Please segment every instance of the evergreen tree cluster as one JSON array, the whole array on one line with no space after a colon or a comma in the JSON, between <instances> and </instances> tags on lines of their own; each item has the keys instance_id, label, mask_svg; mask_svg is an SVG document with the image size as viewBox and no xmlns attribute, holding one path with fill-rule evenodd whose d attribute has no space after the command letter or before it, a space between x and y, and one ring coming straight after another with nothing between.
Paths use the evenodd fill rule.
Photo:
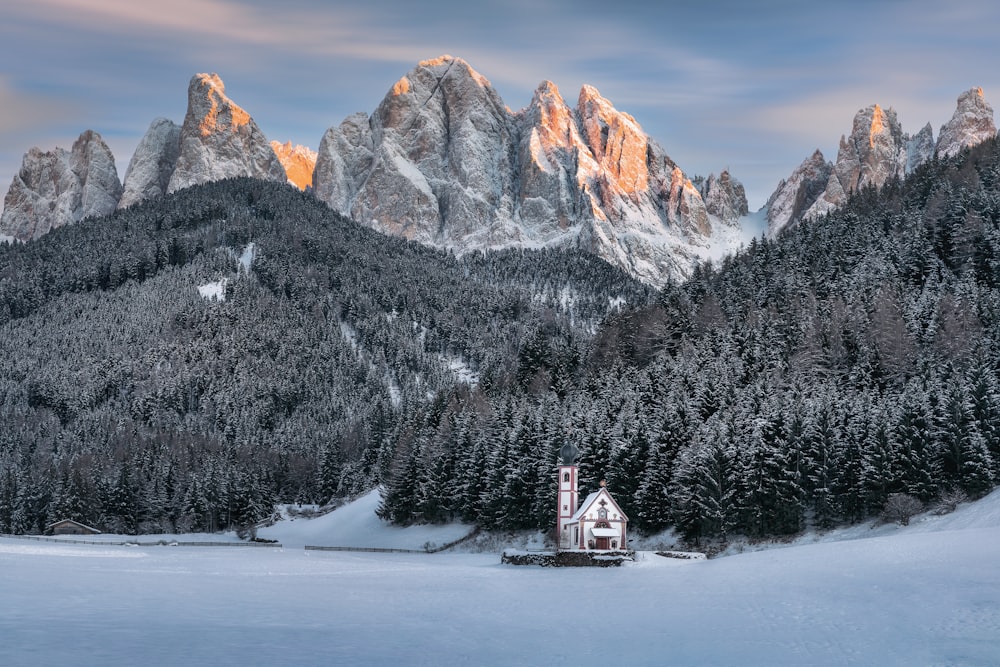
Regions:
<instances>
[{"instance_id":1,"label":"evergreen tree cluster","mask_svg":"<svg viewBox=\"0 0 1000 667\"><path fill-rule=\"evenodd\" d=\"M975 499L1000 481L1000 146L993 140L951 159L930 161L902 182L860 192L841 210L791 229L775 240L760 240L716 266L701 266L689 281L663 289L655 303L610 315L581 358L566 355L556 336L529 337L521 349L514 384L471 394L464 390L414 412L400 428L381 513L397 523L462 519L495 529L553 527L556 453L567 438L581 449L581 493L592 491L603 478L637 529L650 533L673 527L690 540L723 539L735 533L763 538L858 521L880 514L889 500L903 494L925 504L962 494Z\"/></svg>"},{"instance_id":2,"label":"evergreen tree cluster","mask_svg":"<svg viewBox=\"0 0 1000 667\"><path fill-rule=\"evenodd\" d=\"M1000 146L989 142L953 158L928 162L903 181L857 193L843 209L763 241L656 294L586 252L571 249L474 253L460 257L367 230L287 186L240 179L199 186L99 219L57 230L39 240L0 249L0 532L37 532L56 519L70 518L118 532L216 530L260 521L277 502L323 502L383 485L381 516L401 524L463 520L491 529L549 529L554 525L557 451L568 440L579 448L582 494L605 481L637 529L651 533L673 527L692 540L787 534L874 517L902 494L926 503L989 492L1000 476ZM225 300L205 299L196 288L212 282L223 286Z\"/></svg>"},{"instance_id":3,"label":"evergreen tree cluster","mask_svg":"<svg viewBox=\"0 0 1000 667\"><path fill-rule=\"evenodd\" d=\"M39 532L50 522L68 517L110 531L130 533L221 529L253 523L269 515L275 502L324 502L372 488L395 463L404 418L457 388L497 391L539 378L517 377L521 349L559 349L566 368L538 369L566 384L604 316L618 303L648 304L656 295L618 270L583 252L568 250L510 251L460 257L373 232L337 215L309 195L280 184L236 179L196 187L101 218L58 229L35 241L0 248L0 532ZM212 283L223 287L224 300L201 297L197 287ZM239 259L253 254L248 269Z\"/></svg>"}]
</instances>

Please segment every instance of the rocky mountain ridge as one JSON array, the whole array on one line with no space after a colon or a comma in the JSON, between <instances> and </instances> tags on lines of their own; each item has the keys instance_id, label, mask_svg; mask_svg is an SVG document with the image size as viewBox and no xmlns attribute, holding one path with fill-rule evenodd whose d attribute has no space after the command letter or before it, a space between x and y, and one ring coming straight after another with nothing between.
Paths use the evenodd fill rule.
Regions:
<instances>
[{"instance_id":1,"label":"rocky mountain ridge","mask_svg":"<svg viewBox=\"0 0 1000 667\"><path fill-rule=\"evenodd\" d=\"M654 286L686 277L696 262L739 244L741 219L749 213L743 186L727 171L704 178L688 176L628 113L620 112L592 86L582 86L574 108L568 105L553 82L542 82L525 108L511 112L489 81L462 59L444 56L421 62L392 86L374 112L354 114L324 133L318 151L268 140L247 111L228 98L218 74L197 74L190 80L187 113L182 126L162 118L155 119L138 145L121 184L110 151L95 132L84 133L71 152L31 150L8 193L0 226L0 236L27 240L90 215L102 215L195 184L239 175L289 183L312 192L330 207L380 231L461 253L481 249L573 245L586 249ZM855 190L906 175L934 155L944 157L996 135L992 109L976 87L960 95L956 111L935 142L930 123L912 136L903 132L893 109L873 105L857 111L850 134L842 137L836 162L828 162L818 150L780 183L765 207L769 234L836 208Z\"/></svg>"},{"instance_id":2,"label":"rocky mountain ridge","mask_svg":"<svg viewBox=\"0 0 1000 667\"><path fill-rule=\"evenodd\" d=\"M70 151L60 148L45 152L37 148L31 148L24 157L21 169L14 178L5 198L3 214L0 218L0 234L22 240L34 239L58 227L77 222L85 217L106 215L114 211L122 193L122 187L112 153L98 133L87 129L75 142Z\"/></svg>"},{"instance_id":3,"label":"rocky mountain ridge","mask_svg":"<svg viewBox=\"0 0 1000 667\"><path fill-rule=\"evenodd\" d=\"M424 243L463 252L476 249L577 244L655 286L671 278L683 278L719 235L716 229L737 224L733 211L746 210L744 190L731 176L711 177L719 213L711 214L699 190L658 144L651 140L630 115L620 112L592 86L582 86L575 110L567 106L554 82L541 83L527 108L511 113L489 81L461 59L446 56L422 62L393 85L372 115L356 114L328 130L321 141L313 180L316 196L336 210L378 230Z\"/></svg>"},{"instance_id":4,"label":"rocky mountain ridge","mask_svg":"<svg viewBox=\"0 0 1000 667\"><path fill-rule=\"evenodd\" d=\"M949 122L942 126L937 142L933 141L933 133L929 123L913 136L905 134L892 107L884 109L877 104L859 110L854 117L851 134L841 137L836 163L827 163L819 149L780 184L767 203L768 234L772 236L804 219L816 218L835 209L844 203L851 193L868 186L880 187L891 178L902 178L931 157L949 157L968 147L997 136L992 107L986 102L981 87L963 92L958 98L956 111Z\"/></svg>"},{"instance_id":5,"label":"rocky mountain ridge","mask_svg":"<svg viewBox=\"0 0 1000 667\"><path fill-rule=\"evenodd\" d=\"M620 112L592 86L583 86L573 110L564 101L554 83L542 82L528 107L516 112L510 111L488 80L459 58L446 56L422 62L394 84L373 114L355 114L325 133L317 151L268 141L248 112L226 96L223 81L215 74L196 74L189 84L187 112L182 126L161 118L154 120L138 145L126 171L124 186L107 189L119 209L196 184L238 175L290 182L302 189L312 187L314 194L334 209L380 231L459 252L486 249L572 245L582 247L655 286L684 276L719 244L734 244L747 203L742 186L726 172L694 183L630 115ZM20 220L26 215L14 207L0 232L22 240L52 228ZM18 190L44 202L52 197L29 187Z\"/></svg>"}]
</instances>

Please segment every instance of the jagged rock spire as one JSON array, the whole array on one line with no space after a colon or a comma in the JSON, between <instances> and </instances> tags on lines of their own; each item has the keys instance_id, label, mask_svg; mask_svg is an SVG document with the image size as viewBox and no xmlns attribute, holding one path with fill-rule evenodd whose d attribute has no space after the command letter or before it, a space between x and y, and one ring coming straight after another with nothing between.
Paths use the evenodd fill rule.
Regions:
<instances>
[{"instance_id":1,"label":"jagged rock spire","mask_svg":"<svg viewBox=\"0 0 1000 667\"><path fill-rule=\"evenodd\" d=\"M88 217L105 215L114 211L122 191L122 187L111 151L97 132L87 130L80 135L69 151L59 148L45 152L33 147L24 157L21 169L14 178L5 198L3 214L0 218L0 235L7 235L23 241L38 237L55 228L74 223Z\"/></svg>"},{"instance_id":2,"label":"jagged rock spire","mask_svg":"<svg viewBox=\"0 0 1000 667\"><path fill-rule=\"evenodd\" d=\"M188 108L180 133L178 158L168 185L168 192L198 184L230 177L247 176L269 180L286 181L285 171L266 137L247 112L225 95L225 87L220 77L214 74L196 74L190 81L188 92Z\"/></svg>"},{"instance_id":3,"label":"jagged rock spire","mask_svg":"<svg viewBox=\"0 0 1000 667\"><path fill-rule=\"evenodd\" d=\"M978 87L964 92L958 97L956 110L949 122L942 126L935 151L939 157L948 157L956 154L963 149L995 137L997 133L992 106L985 100L982 88Z\"/></svg>"}]
</instances>

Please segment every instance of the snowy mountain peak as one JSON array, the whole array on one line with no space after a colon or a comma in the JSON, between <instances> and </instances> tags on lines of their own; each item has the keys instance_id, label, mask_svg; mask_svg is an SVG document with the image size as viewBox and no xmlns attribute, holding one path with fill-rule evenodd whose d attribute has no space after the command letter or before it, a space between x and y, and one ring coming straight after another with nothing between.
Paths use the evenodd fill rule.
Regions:
<instances>
[{"instance_id":1,"label":"snowy mountain peak","mask_svg":"<svg viewBox=\"0 0 1000 667\"><path fill-rule=\"evenodd\" d=\"M928 122L917 134L906 138L907 143L906 148L907 161L905 169L906 174L911 173L914 169L927 160L934 156L935 146L931 124Z\"/></svg>"},{"instance_id":2,"label":"snowy mountain peak","mask_svg":"<svg viewBox=\"0 0 1000 667\"><path fill-rule=\"evenodd\" d=\"M994 120L994 113L990 104L986 101L982 88L978 87L964 92L958 97L956 110L949 122L942 126L936 149L938 156L947 157L954 155L963 149L980 143L996 136L997 130Z\"/></svg>"},{"instance_id":3,"label":"snowy mountain peak","mask_svg":"<svg viewBox=\"0 0 1000 667\"><path fill-rule=\"evenodd\" d=\"M317 155L313 192L331 207L383 232L462 252L484 248L577 244L653 284L684 277L711 243L712 226L700 193L666 153L647 136L633 117L617 110L591 85L582 86L575 111L569 108L553 82L543 81L536 89L528 106L516 113L509 110L488 80L459 58L446 56L421 62L392 86L372 116L354 116L326 132Z\"/></svg>"},{"instance_id":4,"label":"snowy mountain peak","mask_svg":"<svg viewBox=\"0 0 1000 667\"><path fill-rule=\"evenodd\" d=\"M703 188L699 189L708 213L717 217L722 222L729 225L738 225L740 218L749 214L749 209L744 187L740 182L731 176L728 170L723 170L717 178L713 173L706 180Z\"/></svg>"},{"instance_id":5,"label":"snowy mountain peak","mask_svg":"<svg viewBox=\"0 0 1000 667\"><path fill-rule=\"evenodd\" d=\"M930 122L914 135L904 134L894 110L875 104L858 111L854 118L851 135L841 137L836 163L828 167L818 151L797 168L789 178L781 182L767 203L768 235L773 235L805 218L816 218L841 206L853 192L868 185L880 187L892 178L903 178L936 154L941 157L951 156L966 148L995 137L997 133L992 108L986 101L982 88L973 88L959 95L956 110L951 120L943 126L936 144ZM817 178L826 178L824 188L816 189Z\"/></svg>"},{"instance_id":6,"label":"snowy mountain peak","mask_svg":"<svg viewBox=\"0 0 1000 667\"><path fill-rule=\"evenodd\" d=\"M818 148L812 155L801 163L787 179L781 181L766 203L768 224L767 231L768 236L774 237L782 230L797 223L824 192L830 180L833 167L824 157Z\"/></svg>"},{"instance_id":7,"label":"snowy mountain peak","mask_svg":"<svg viewBox=\"0 0 1000 667\"><path fill-rule=\"evenodd\" d=\"M858 111L854 118L851 135L841 139L837 158L824 191L801 217L808 218L818 217L842 205L853 192L867 186L881 187L888 179L904 176L907 164L907 138L903 133L895 112L891 107L886 110L875 104Z\"/></svg>"},{"instance_id":8,"label":"snowy mountain peak","mask_svg":"<svg viewBox=\"0 0 1000 667\"><path fill-rule=\"evenodd\" d=\"M269 180L286 181L285 171L266 137L247 112L225 95L225 87L218 74L202 74L192 77L188 90L188 108L180 133L178 158L168 185L168 193L193 185L238 176L247 176Z\"/></svg>"},{"instance_id":9,"label":"snowy mountain peak","mask_svg":"<svg viewBox=\"0 0 1000 667\"><path fill-rule=\"evenodd\" d=\"M170 179L176 164L180 148L180 126L165 118L156 118L138 144L125 173L124 190L117 208L124 208L143 201L164 195L167 191Z\"/></svg>"},{"instance_id":10,"label":"snowy mountain peak","mask_svg":"<svg viewBox=\"0 0 1000 667\"><path fill-rule=\"evenodd\" d=\"M97 132L87 130L78 137L70 151L60 148L44 152L34 146L24 156L21 169L15 177L5 197L3 214L0 218L0 235L13 237L23 241L41 236L52 229L77 222L87 217L105 215L114 211L122 192L122 187L111 151Z\"/></svg>"},{"instance_id":11,"label":"snowy mountain peak","mask_svg":"<svg viewBox=\"0 0 1000 667\"><path fill-rule=\"evenodd\" d=\"M418 63L418 68L428 69L440 76L445 76L453 68L457 68L460 76L468 78L484 88L493 88L489 80L471 67L465 60L446 54L435 58L422 61Z\"/></svg>"}]
</instances>

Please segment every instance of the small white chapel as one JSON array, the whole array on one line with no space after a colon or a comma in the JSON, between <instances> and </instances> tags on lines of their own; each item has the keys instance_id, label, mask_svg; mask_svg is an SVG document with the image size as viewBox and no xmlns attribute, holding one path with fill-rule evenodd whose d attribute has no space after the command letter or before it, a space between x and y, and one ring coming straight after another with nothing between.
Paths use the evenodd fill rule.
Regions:
<instances>
[{"instance_id":1,"label":"small white chapel","mask_svg":"<svg viewBox=\"0 0 1000 667\"><path fill-rule=\"evenodd\" d=\"M578 504L578 468L576 464L577 448L571 444L566 444L560 451L561 462L558 468L558 551L618 551L627 549L627 528L628 518L611 495L602 480L600 489L590 494L583 502Z\"/></svg>"}]
</instances>

